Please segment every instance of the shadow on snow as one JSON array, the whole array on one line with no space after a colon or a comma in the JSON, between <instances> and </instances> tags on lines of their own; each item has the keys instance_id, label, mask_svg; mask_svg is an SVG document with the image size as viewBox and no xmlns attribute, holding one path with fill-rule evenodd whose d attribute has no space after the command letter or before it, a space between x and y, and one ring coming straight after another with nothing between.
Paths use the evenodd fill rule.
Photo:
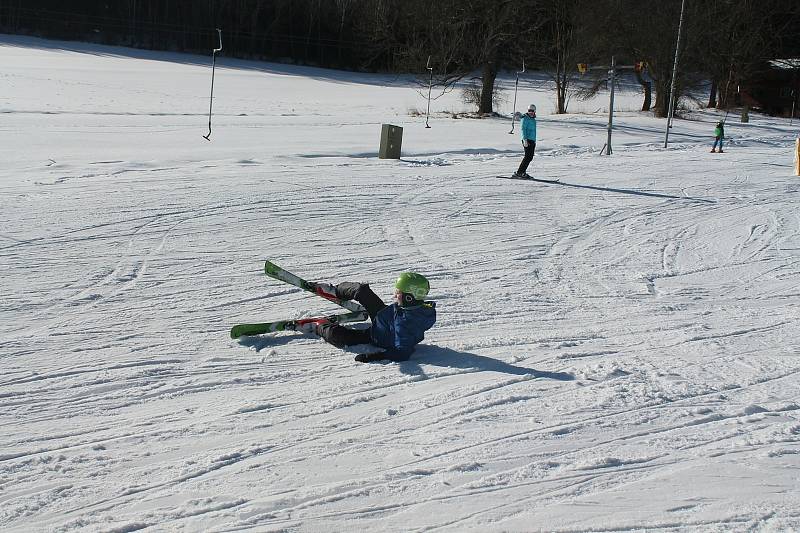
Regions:
<instances>
[{"instance_id":1,"label":"shadow on snow","mask_svg":"<svg viewBox=\"0 0 800 533\"><path fill-rule=\"evenodd\" d=\"M425 375L421 364L446 368L486 372L494 372L515 375L531 375L537 378L552 379L562 381L570 381L576 379L572 374L561 372L540 371L535 369L517 366L489 357L467 352L457 351L452 349L428 345L420 345L410 360L398 363L402 373L410 375Z\"/></svg>"},{"instance_id":2,"label":"shadow on snow","mask_svg":"<svg viewBox=\"0 0 800 533\"><path fill-rule=\"evenodd\" d=\"M543 183L547 185L571 187L585 189L623 194L667 199L684 200L713 204L717 202L707 199L685 196L679 196L666 194L641 191L637 190L595 186L570 183L562 181L557 182L551 182L532 180L528 180L534 183Z\"/></svg>"},{"instance_id":3,"label":"shadow on snow","mask_svg":"<svg viewBox=\"0 0 800 533\"><path fill-rule=\"evenodd\" d=\"M536 378L550 379L562 381L571 381L576 378L570 373L543 371L514 365L489 357L432 345L420 345L409 361L395 362L387 360L378 361L372 364L398 365L400 371L404 374L414 376L426 376L425 372L421 365L425 365L453 369L460 369L473 372L494 372L521 376L530 375ZM238 339L240 345L253 348L257 353L264 349L287 344L300 338L309 338L309 336L285 335L276 336L271 334L260 336L245 336ZM343 353L352 354L370 350L358 350L358 345L344 350Z\"/></svg>"}]
</instances>

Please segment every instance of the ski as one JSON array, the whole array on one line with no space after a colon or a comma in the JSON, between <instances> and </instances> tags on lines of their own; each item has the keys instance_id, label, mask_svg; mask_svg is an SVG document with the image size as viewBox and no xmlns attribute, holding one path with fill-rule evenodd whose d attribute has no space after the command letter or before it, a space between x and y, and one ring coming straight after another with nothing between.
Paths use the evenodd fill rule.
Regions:
<instances>
[{"instance_id":1,"label":"ski","mask_svg":"<svg viewBox=\"0 0 800 533\"><path fill-rule=\"evenodd\" d=\"M230 333L232 340L244 336L251 336L280 331L293 330L304 324L318 320L325 319L335 324L350 322L358 322L367 320L369 317L366 311L360 311L342 314L300 319L278 321L265 323L241 324L233 326Z\"/></svg>"},{"instance_id":2,"label":"ski","mask_svg":"<svg viewBox=\"0 0 800 533\"><path fill-rule=\"evenodd\" d=\"M265 263L265 274L274 279L279 280L326 299L340 306L353 312L363 312L364 308L359 304L355 302L343 300L323 294L317 292L315 283L307 281L267 260Z\"/></svg>"},{"instance_id":3,"label":"ski","mask_svg":"<svg viewBox=\"0 0 800 533\"><path fill-rule=\"evenodd\" d=\"M558 183L561 181L558 179L554 179L552 180L536 178L531 177L529 178L513 176L504 176L498 175L497 178L508 179L514 179L528 181L532 181L546 183Z\"/></svg>"}]
</instances>

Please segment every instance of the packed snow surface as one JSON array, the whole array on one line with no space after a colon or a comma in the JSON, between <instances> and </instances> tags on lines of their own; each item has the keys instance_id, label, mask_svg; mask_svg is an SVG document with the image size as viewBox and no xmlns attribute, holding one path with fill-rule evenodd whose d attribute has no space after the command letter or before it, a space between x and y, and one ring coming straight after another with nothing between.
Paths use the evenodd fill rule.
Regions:
<instances>
[{"instance_id":1,"label":"packed snow surface","mask_svg":"<svg viewBox=\"0 0 800 533\"><path fill-rule=\"evenodd\" d=\"M453 118L465 109L456 90L432 102L430 128L425 128L425 100L410 77L358 74L218 58L211 139L207 142L211 58L0 36L0 529L6 532L251 531L797 531L800 525L800 177L792 175L797 122L755 115L745 124L729 114L725 154L709 154L714 124L725 114L694 109L676 120L665 150L664 121L637 111L641 98L633 84L619 89L611 156L598 155L606 139L607 95L569 103L572 114L554 115L552 88L542 73L521 79L517 108L537 103L539 140L531 174L560 181L559 185L498 178L514 171L521 157L518 123L512 136L509 102L495 119ZM230 326L343 311L335 306L263 275L265 258L313 281L366 281L388 301L398 272L414 269L429 277L440 318L408 363L358 364L352 357L367 346L341 351L308 334L284 333L230 340ZM382 123L404 127L401 160L376 158ZM501 80L512 102L513 76Z\"/></svg>"}]
</instances>

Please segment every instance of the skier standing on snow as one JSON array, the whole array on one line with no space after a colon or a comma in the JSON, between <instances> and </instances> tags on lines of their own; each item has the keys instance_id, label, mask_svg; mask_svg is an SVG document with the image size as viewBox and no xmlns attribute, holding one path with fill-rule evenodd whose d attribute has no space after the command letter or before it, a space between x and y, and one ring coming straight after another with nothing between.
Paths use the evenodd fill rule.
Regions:
<instances>
[{"instance_id":1,"label":"skier standing on snow","mask_svg":"<svg viewBox=\"0 0 800 533\"><path fill-rule=\"evenodd\" d=\"M424 339L424 332L431 328L436 320L435 302L422 300L428 294L430 286L428 280L418 273L403 272L395 283L395 298L397 302L390 305L385 304L370 288L366 283L345 282L335 285L324 283L314 284L317 294L330 296L343 300L354 300L363 305L370 317L372 324L370 328L365 330L358 330L331 323L326 318L305 324L300 329L307 333L315 333L331 344L340 347L358 344L372 344L385 350L381 352L372 354L358 354L354 360L361 362L369 362L387 359L398 361L404 361L408 359L418 343Z\"/></svg>"},{"instance_id":2,"label":"skier standing on snow","mask_svg":"<svg viewBox=\"0 0 800 533\"><path fill-rule=\"evenodd\" d=\"M724 126L724 121L719 121L716 126L714 131L715 139L711 152L712 153L716 152L717 143L719 143L719 153L723 153Z\"/></svg>"},{"instance_id":3,"label":"skier standing on snow","mask_svg":"<svg viewBox=\"0 0 800 533\"><path fill-rule=\"evenodd\" d=\"M522 142L524 149L524 157L518 169L513 175L513 177L522 178L530 178L526 171L535 154L536 140L537 136L536 125L536 105L530 104L527 113L523 116L518 111L516 115L521 116L520 122L521 130Z\"/></svg>"}]
</instances>

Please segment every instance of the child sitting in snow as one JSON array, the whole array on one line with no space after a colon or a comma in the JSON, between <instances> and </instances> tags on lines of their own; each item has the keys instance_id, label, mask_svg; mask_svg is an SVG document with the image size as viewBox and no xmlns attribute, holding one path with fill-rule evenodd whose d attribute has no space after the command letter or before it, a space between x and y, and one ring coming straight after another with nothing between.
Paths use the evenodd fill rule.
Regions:
<instances>
[{"instance_id":1,"label":"child sitting in snow","mask_svg":"<svg viewBox=\"0 0 800 533\"><path fill-rule=\"evenodd\" d=\"M331 344L340 347L358 344L371 344L383 349L382 352L371 354L358 354L354 360L361 362L369 362L387 359L397 361L403 361L408 359L418 343L424 339L424 332L431 328L436 320L435 302L423 300L430 288L428 280L418 273L403 272L395 283L395 303L387 305L371 290L368 284L345 282L334 285L323 283L315 283L315 289L318 294L343 300L354 300L363 305L370 317L372 323L371 327L365 330L352 329L333 323L324 318L302 325L301 330L308 333L315 333Z\"/></svg>"}]
</instances>

